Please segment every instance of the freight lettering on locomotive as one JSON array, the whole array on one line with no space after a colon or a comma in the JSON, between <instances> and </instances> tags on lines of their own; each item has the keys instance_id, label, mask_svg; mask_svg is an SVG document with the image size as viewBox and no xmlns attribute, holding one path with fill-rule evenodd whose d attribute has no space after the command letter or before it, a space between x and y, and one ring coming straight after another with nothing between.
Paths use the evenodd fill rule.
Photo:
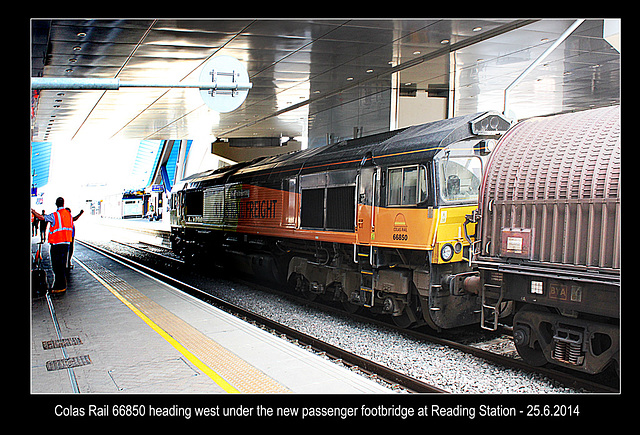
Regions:
<instances>
[{"instance_id":1,"label":"freight lettering on locomotive","mask_svg":"<svg viewBox=\"0 0 640 435\"><path fill-rule=\"evenodd\" d=\"M276 205L279 201L274 199L272 200L258 200L242 202L240 203L239 218L242 219L256 218L265 219L272 219L276 217Z\"/></svg>"}]
</instances>

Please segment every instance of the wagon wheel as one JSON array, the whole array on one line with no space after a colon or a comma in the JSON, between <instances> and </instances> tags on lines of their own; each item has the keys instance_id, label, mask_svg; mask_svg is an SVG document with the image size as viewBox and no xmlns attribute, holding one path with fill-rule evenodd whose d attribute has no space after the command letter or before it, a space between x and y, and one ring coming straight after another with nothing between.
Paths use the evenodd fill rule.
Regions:
<instances>
[{"instance_id":1,"label":"wagon wheel","mask_svg":"<svg viewBox=\"0 0 640 435\"><path fill-rule=\"evenodd\" d=\"M520 310L514 317L514 323L513 333L514 343L520 357L529 365L538 367L544 365L548 362L538 340L536 340L535 335L531 330L530 326L524 323L519 323L518 319L522 313L536 311L538 312L547 310L544 308L531 305L527 305Z\"/></svg>"}]
</instances>

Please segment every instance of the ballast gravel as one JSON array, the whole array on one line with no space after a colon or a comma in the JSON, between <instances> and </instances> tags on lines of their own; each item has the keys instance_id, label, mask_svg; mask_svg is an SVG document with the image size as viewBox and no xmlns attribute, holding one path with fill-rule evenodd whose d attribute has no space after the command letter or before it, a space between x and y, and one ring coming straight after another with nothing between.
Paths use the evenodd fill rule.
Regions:
<instances>
[{"instance_id":1,"label":"ballast gravel","mask_svg":"<svg viewBox=\"0 0 640 435\"><path fill-rule=\"evenodd\" d=\"M464 394L502 394L579 393L583 391L565 387L543 376L498 366L472 355L442 345L420 341L395 330L355 320L345 316L327 313L239 283L224 279L200 276L194 274L189 277L191 284L231 303L253 311L329 343L453 393ZM123 255L142 255L115 243L86 239Z\"/></svg>"},{"instance_id":2,"label":"ballast gravel","mask_svg":"<svg viewBox=\"0 0 640 435\"><path fill-rule=\"evenodd\" d=\"M544 377L498 366L461 351L437 344L420 341L395 330L354 320L347 317L322 312L246 286L221 280L207 285L217 296L329 343L453 393L575 393L579 391L562 386Z\"/></svg>"}]
</instances>

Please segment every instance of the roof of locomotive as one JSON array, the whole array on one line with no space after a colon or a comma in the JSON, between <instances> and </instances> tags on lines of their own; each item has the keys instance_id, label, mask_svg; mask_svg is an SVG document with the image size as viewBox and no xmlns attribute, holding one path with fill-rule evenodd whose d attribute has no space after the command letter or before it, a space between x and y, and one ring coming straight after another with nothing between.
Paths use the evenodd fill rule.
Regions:
<instances>
[{"instance_id":1,"label":"roof of locomotive","mask_svg":"<svg viewBox=\"0 0 640 435\"><path fill-rule=\"evenodd\" d=\"M180 183L187 182L191 188L202 187L206 185L215 185L257 176L264 177L284 178L306 172L307 173L331 169L357 168L365 158L385 159L385 164L393 164L398 161L406 162L406 153L421 153L419 159L423 161L430 160L440 150L454 142L477 136L473 133L470 122L491 112L481 112L474 114L456 117L377 134L343 141L326 146L313 148L270 157L264 157L211 171L202 172L183 179Z\"/></svg>"}]
</instances>

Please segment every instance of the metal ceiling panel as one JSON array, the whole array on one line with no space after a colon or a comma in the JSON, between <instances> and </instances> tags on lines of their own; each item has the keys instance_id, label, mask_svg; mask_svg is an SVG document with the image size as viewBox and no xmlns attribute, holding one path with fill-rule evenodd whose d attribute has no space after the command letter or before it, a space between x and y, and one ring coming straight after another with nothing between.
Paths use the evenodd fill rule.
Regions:
<instances>
[{"instance_id":1,"label":"metal ceiling panel","mask_svg":"<svg viewBox=\"0 0 640 435\"><path fill-rule=\"evenodd\" d=\"M616 103L620 103L620 54L602 38L603 20L586 20L576 31L523 80L512 92L513 110L518 119ZM573 20L542 20L523 28L479 43L454 53L459 70L456 86L455 114L460 115L489 109L502 109L505 89L575 21Z\"/></svg>"},{"instance_id":2,"label":"metal ceiling panel","mask_svg":"<svg viewBox=\"0 0 640 435\"><path fill-rule=\"evenodd\" d=\"M263 19L253 20L162 19L156 20L32 20L32 75L47 77L94 77L127 80L197 80L201 66L214 55L231 55L245 63L253 87L243 105L233 113L217 114L206 107L195 89L125 89L110 91L41 91L34 123L33 141L50 141L98 137L120 139L170 139L209 136L243 137L300 136L318 128L314 135L319 137L325 128L338 136L352 134L354 122L366 122L368 131L388 128L393 68L399 66L397 84L411 83L424 90L430 84L450 86L455 97L449 101L454 116L487 109L501 110L504 89L572 23L572 19L544 19L522 26L505 27L520 21L511 19L473 19L289 20ZM619 102L620 56L602 37L603 19L588 19L511 94L518 117L557 112ZM449 55L447 47L466 41L470 43ZM412 63L434 51L442 55L416 64Z\"/></svg>"}]
</instances>

